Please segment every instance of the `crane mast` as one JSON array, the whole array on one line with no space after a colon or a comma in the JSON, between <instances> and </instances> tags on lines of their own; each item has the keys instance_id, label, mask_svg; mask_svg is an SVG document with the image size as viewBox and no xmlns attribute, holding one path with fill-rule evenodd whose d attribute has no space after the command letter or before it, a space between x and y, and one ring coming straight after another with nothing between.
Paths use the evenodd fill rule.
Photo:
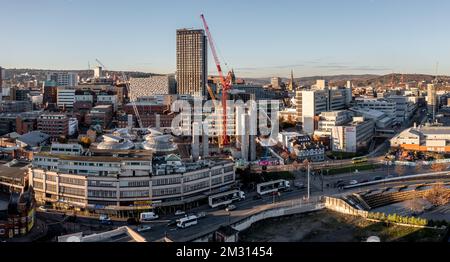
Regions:
<instances>
[{"instance_id":1,"label":"crane mast","mask_svg":"<svg viewBox=\"0 0 450 262\"><path fill-rule=\"evenodd\" d=\"M222 124L222 134L220 139L220 143L219 143L221 147L229 144L229 139L227 135L227 105L228 91L231 87L230 82L225 79L221 66L220 61L217 54L215 46L209 27L203 14L201 14L201 18L208 38L208 42L212 52L216 66L218 72L222 87L222 115L223 119Z\"/></svg>"}]
</instances>

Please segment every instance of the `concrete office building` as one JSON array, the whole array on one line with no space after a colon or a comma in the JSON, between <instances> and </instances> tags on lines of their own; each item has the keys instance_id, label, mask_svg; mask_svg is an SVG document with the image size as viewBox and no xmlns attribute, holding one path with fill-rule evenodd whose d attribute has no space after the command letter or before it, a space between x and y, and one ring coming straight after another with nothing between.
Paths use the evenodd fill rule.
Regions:
<instances>
[{"instance_id":1,"label":"concrete office building","mask_svg":"<svg viewBox=\"0 0 450 262\"><path fill-rule=\"evenodd\" d=\"M332 133L332 147L333 151L355 153L365 148L369 145L372 140L374 133L375 128L373 120L366 120L362 117L354 117L352 122L348 124L341 126L337 126L333 128Z\"/></svg>"},{"instance_id":2,"label":"concrete office building","mask_svg":"<svg viewBox=\"0 0 450 262\"><path fill-rule=\"evenodd\" d=\"M331 136L333 128L336 126L341 126L351 121L353 116L351 112L347 110L339 110L337 111L330 111L322 112L319 116L318 126L317 130L314 131L314 135L321 136Z\"/></svg>"},{"instance_id":3,"label":"concrete office building","mask_svg":"<svg viewBox=\"0 0 450 262\"><path fill-rule=\"evenodd\" d=\"M394 137L390 141L391 147L398 147L407 150L416 151L431 152L435 152L450 153L450 127L446 126L437 127L429 126L421 126L409 128Z\"/></svg>"},{"instance_id":4,"label":"concrete office building","mask_svg":"<svg viewBox=\"0 0 450 262\"><path fill-rule=\"evenodd\" d=\"M0 112L5 113L14 113L27 112L32 111L32 104L28 101L1 101L0 104Z\"/></svg>"},{"instance_id":5,"label":"concrete office building","mask_svg":"<svg viewBox=\"0 0 450 262\"><path fill-rule=\"evenodd\" d=\"M118 100L117 95L111 95L101 94L97 96L97 100L96 105L111 105L113 109L113 110L115 113L118 109Z\"/></svg>"},{"instance_id":6,"label":"concrete office building","mask_svg":"<svg viewBox=\"0 0 450 262\"><path fill-rule=\"evenodd\" d=\"M78 74L74 73L66 72L55 72L47 75L47 81L55 81L57 86L65 86L74 87L78 85Z\"/></svg>"},{"instance_id":7,"label":"concrete office building","mask_svg":"<svg viewBox=\"0 0 450 262\"><path fill-rule=\"evenodd\" d=\"M94 68L94 78L98 79L99 78L103 77L103 70L101 66L96 66L98 67Z\"/></svg>"},{"instance_id":8,"label":"concrete office building","mask_svg":"<svg viewBox=\"0 0 450 262\"><path fill-rule=\"evenodd\" d=\"M175 79L173 75L166 75L162 76L153 76L145 78L130 78L130 91L129 96L131 101L137 101L141 97L147 97L157 95L167 95L176 93L176 84Z\"/></svg>"},{"instance_id":9,"label":"concrete office building","mask_svg":"<svg viewBox=\"0 0 450 262\"><path fill-rule=\"evenodd\" d=\"M37 130L38 130L51 136L52 139L55 140L61 136L67 136L69 133L69 118L65 114L61 113L44 113L38 117L37 124Z\"/></svg>"},{"instance_id":10,"label":"concrete office building","mask_svg":"<svg viewBox=\"0 0 450 262\"><path fill-rule=\"evenodd\" d=\"M436 87L435 84L428 84L427 87L427 103L428 113L433 115L433 119L435 116L438 104L437 101Z\"/></svg>"},{"instance_id":11,"label":"concrete office building","mask_svg":"<svg viewBox=\"0 0 450 262\"><path fill-rule=\"evenodd\" d=\"M120 157L113 157L114 152L92 152L90 156L86 156L83 152L78 155L71 151L69 155L64 147L64 151L42 152L35 154L29 173L29 180L36 193L36 200L40 203L50 203L56 206L58 205L83 208L88 211L106 213L121 217L138 217L139 213L154 209L170 207L176 208L182 206L186 207L206 198L221 188L233 185L235 181L234 163L228 161L215 162L206 160L200 160L194 163L183 162L178 156L170 154L165 156L157 157L146 155L140 151L129 151L130 155L126 155L122 152Z\"/></svg>"},{"instance_id":12,"label":"concrete office building","mask_svg":"<svg viewBox=\"0 0 450 262\"><path fill-rule=\"evenodd\" d=\"M386 98L388 101L392 101L395 102L396 106L396 116L397 122L402 123L410 119L418 108L418 103L416 97L411 97L395 95L392 95Z\"/></svg>"},{"instance_id":13,"label":"concrete office building","mask_svg":"<svg viewBox=\"0 0 450 262\"><path fill-rule=\"evenodd\" d=\"M303 131L309 134L313 133L315 129L315 119L317 115L328 110L328 98L327 91L323 90L303 90L296 92L297 108L297 119L301 122L303 127Z\"/></svg>"},{"instance_id":14,"label":"concrete office building","mask_svg":"<svg viewBox=\"0 0 450 262\"><path fill-rule=\"evenodd\" d=\"M317 127L318 115L323 112L341 110L347 108L352 100L351 93L347 88L338 88L340 87L329 88L327 80L317 80L317 83L309 90L296 91L295 101L297 112L297 121L301 122L303 127L303 131L311 135Z\"/></svg>"},{"instance_id":15,"label":"concrete office building","mask_svg":"<svg viewBox=\"0 0 450 262\"><path fill-rule=\"evenodd\" d=\"M385 99L367 98L357 98L356 97L355 102L356 107L362 108L365 109L370 109L380 111L391 117L395 118L396 119L396 123L400 123L403 122L398 119L397 120L396 106L397 108L395 101L390 101Z\"/></svg>"},{"instance_id":16,"label":"concrete office building","mask_svg":"<svg viewBox=\"0 0 450 262\"><path fill-rule=\"evenodd\" d=\"M177 82L177 94L188 94L196 96L202 96L206 95L207 72L207 39L204 30L195 30L181 29L176 32L177 44L177 64L176 78Z\"/></svg>"},{"instance_id":17,"label":"concrete office building","mask_svg":"<svg viewBox=\"0 0 450 262\"><path fill-rule=\"evenodd\" d=\"M346 104L349 105L350 105L353 100L353 83L351 81L347 81L346 88Z\"/></svg>"},{"instance_id":18,"label":"concrete office building","mask_svg":"<svg viewBox=\"0 0 450 262\"><path fill-rule=\"evenodd\" d=\"M58 108L63 109L72 109L75 102L75 92L76 92L75 88L69 87L58 87L57 92L57 104Z\"/></svg>"},{"instance_id":19,"label":"concrete office building","mask_svg":"<svg viewBox=\"0 0 450 262\"><path fill-rule=\"evenodd\" d=\"M356 116L361 116L369 120L373 120L377 129L392 129L392 127L396 122L396 118L391 116L389 116L385 113L381 111L364 108L353 107L353 108L348 109Z\"/></svg>"},{"instance_id":20,"label":"concrete office building","mask_svg":"<svg viewBox=\"0 0 450 262\"><path fill-rule=\"evenodd\" d=\"M272 77L271 80L271 84L272 88L277 89L281 89L282 85L282 79L279 77Z\"/></svg>"},{"instance_id":21,"label":"concrete office building","mask_svg":"<svg viewBox=\"0 0 450 262\"><path fill-rule=\"evenodd\" d=\"M417 102L415 102L414 97L410 97L393 95L385 98L355 98L355 106L364 109L370 109L380 111L391 117L395 117L395 124L402 124L406 120L411 118L415 111L418 107Z\"/></svg>"}]
</instances>

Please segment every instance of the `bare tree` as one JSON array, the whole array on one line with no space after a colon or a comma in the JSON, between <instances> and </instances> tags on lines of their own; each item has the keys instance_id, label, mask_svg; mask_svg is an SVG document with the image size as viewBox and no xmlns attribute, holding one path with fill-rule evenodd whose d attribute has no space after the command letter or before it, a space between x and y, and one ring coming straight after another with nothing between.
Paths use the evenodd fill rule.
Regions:
<instances>
[{"instance_id":1,"label":"bare tree","mask_svg":"<svg viewBox=\"0 0 450 262\"><path fill-rule=\"evenodd\" d=\"M431 167L431 169L435 172L440 172L445 170L446 168L446 166L444 164L440 163L433 163Z\"/></svg>"},{"instance_id":2,"label":"bare tree","mask_svg":"<svg viewBox=\"0 0 450 262\"><path fill-rule=\"evenodd\" d=\"M442 183L441 183L434 185L430 190L425 193L424 198L429 201L429 202L435 206L440 206L445 205L450 202L450 190L445 187Z\"/></svg>"}]
</instances>

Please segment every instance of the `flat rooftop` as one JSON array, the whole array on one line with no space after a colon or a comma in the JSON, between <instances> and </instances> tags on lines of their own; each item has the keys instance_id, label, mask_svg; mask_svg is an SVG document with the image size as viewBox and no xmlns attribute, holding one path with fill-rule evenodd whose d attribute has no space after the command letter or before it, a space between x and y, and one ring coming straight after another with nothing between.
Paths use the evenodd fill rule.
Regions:
<instances>
[{"instance_id":1,"label":"flat rooftop","mask_svg":"<svg viewBox=\"0 0 450 262\"><path fill-rule=\"evenodd\" d=\"M27 171L26 169L22 169L19 167L7 167L2 164L0 166L0 178L10 178L21 179L27 176Z\"/></svg>"}]
</instances>

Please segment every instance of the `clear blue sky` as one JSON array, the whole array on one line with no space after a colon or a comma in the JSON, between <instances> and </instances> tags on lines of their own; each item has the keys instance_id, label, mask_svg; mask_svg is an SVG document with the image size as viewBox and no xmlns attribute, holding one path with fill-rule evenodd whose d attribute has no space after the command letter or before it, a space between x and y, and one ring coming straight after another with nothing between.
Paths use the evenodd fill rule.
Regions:
<instances>
[{"instance_id":1,"label":"clear blue sky","mask_svg":"<svg viewBox=\"0 0 450 262\"><path fill-rule=\"evenodd\" d=\"M95 58L99 58L111 70L139 70L148 72L171 73L175 71L175 33L177 28L201 27L200 12L205 14L222 57L227 63L229 68L234 68L238 76L288 76L292 67L296 77L315 75L382 73L400 72L407 73L435 73L435 62L439 61L439 74L450 74L450 15L450 1L443 0L284 0L127 0L9 0L0 2L0 66L11 68L86 69L89 61L95 66ZM214 72L210 53L210 73Z\"/></svg>"}]
</instances>

